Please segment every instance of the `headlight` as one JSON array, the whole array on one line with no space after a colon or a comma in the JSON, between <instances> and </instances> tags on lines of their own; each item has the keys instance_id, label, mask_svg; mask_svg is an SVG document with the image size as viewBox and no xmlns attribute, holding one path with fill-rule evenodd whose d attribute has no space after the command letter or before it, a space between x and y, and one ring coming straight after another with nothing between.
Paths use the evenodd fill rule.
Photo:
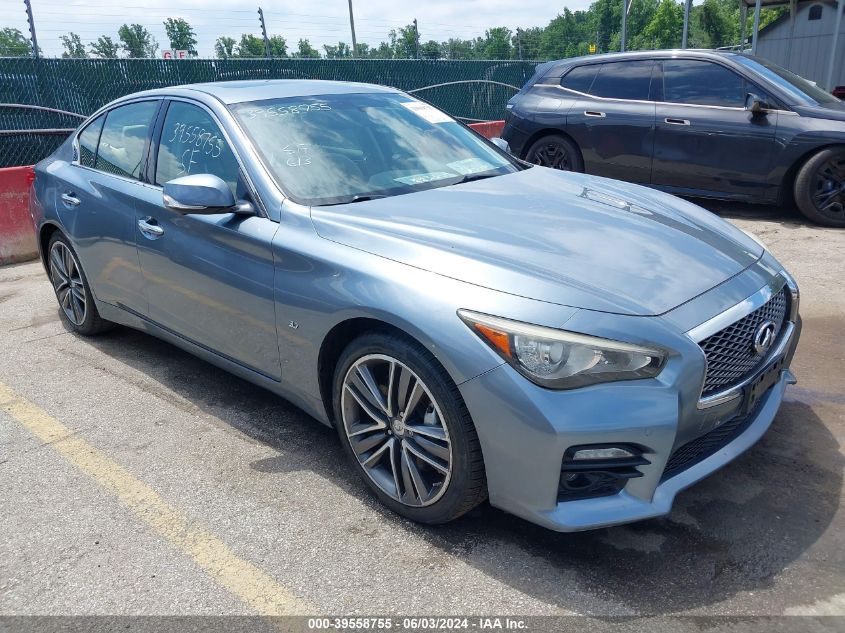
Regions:
<instances>
[{"instance_id":1,"label":"headlight","mask_svg":"<svg viewBox=\"0 0 845 633\"><path fill-rule=\"evenodd\" d=\"M460 309L457 314L475 333L529 380L541 386L556 389L569 389L602 382L649 378L658 375L663 366L665 354L660 351L626 343L519 322Z\"/></svg>"}]
</instances>

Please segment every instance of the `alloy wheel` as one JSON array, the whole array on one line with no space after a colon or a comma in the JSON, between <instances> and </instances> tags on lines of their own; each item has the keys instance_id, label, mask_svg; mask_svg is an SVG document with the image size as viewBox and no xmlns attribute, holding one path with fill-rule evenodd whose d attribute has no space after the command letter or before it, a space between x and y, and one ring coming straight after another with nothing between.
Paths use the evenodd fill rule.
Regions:
<instances>
[{"instance_id":1,"label":"alloy wheel","mask_svg":"<svg viewBox=\"0 0 845 633\"><path fill-rule=\"evenodd\" d=\"M534 151L533 163L550 168L568 171L572 169L570 158L567 149L558 142L550 141Z\"/></svg>"},{"instance_id":2,"label":"alloy wheel","mask_svg":"<svg viewBox=\"0 0 845 633\"><path fill-rule=\"evenodd\" d=\"M71 323L77 326L81 326L85 320L87 309L87 304L81 270L75 256L69 247L61 241L57 241L51 247L49 260L50 268L50 276L61 308Z\"/></svg>"},{"instance_id":3,"label":"alloy wheel","mask_svg":"<svg viewBox=\"0 0 845 633\"><path fill-rule=\"evenodd\" d=\"M812 190L812 201L817 210L822 214L831 218L840 220L845 219L845 155L839 155L825 162L816 172L814 186Z\"/></svg>"},{"instance_id":4,"label":"alloy wheel","mask_svg":"<svg viewBox=\"0 0 845 633\"><path fill-rule=\"evenodd\" d=\"M348 369L342 384L341 405L342 423L352 450L362 468L370 479L383 493L405 505L419 507L431 505L441 498L447 489L452 473L452 449L449 434L441 410L428 387L410 368L395 358L380 354L362 356Z\"/></svg>"}]
</instances>

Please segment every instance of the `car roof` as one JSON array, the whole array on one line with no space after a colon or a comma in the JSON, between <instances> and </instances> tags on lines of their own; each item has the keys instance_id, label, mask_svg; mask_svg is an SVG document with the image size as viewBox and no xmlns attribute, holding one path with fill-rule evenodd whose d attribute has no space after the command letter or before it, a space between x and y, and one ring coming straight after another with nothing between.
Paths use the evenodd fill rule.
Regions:
<instances>
[{"instance_id":1,"label":"car roof","mask_svg":"<svg viewBox=\"0 0 845 633\"><path fill-rule=\"evenodd\" d=\"M738 52L708 49L666 49L662 50L654 50L608 53L588 55L546 62L538 66L537 71L544 73L553 68L560 70L587 63L599 63L613 61L626 61L642 59L664 59L674 57L685 57L703 59L720 59L727 60L742 55L748 56L747 54Z\"/></svg>"},{"instance_id":2,"label":"car roof","mask_svg":"<svg viewBox=\"0 0 845 633\"><path fill-rule=\"evenodd\" d=\"M396 93L397 89L371 84L337 81L298 79L269 79L265 80L241 80L188 84L146 91L129 95L125 98L135 98L141 96L185 96L191 93L201 93L209 95L226 104L230 104L271 99L294 97L304 97L333 94L372 93Z\"/></svg>"}]
</instances>

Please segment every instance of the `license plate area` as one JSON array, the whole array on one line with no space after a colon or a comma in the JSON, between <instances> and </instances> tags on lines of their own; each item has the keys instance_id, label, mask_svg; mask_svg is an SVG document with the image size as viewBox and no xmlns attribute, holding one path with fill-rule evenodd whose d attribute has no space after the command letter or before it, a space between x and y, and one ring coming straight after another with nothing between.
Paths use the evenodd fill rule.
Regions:
<instances>
[{"instance_id":1,"label":"license plate area","mask_svg":"<svg viewBox=\"0 0 845 633\"><path fill-rule=\"evenodd\" d=\"M782 372L786 367L786 358L782 357L764 369L750 384L746 386L743 405L741 411L746 414L754 410L760 399L769 389L779 381Z\"/></svg>"}]
</instances>

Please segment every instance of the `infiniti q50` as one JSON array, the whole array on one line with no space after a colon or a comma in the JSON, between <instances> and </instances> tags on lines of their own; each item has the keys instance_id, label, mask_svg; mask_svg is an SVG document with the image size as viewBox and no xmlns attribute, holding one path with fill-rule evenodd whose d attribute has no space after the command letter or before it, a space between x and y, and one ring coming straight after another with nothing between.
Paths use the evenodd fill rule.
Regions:
<instances>
[{"instance_id":1,"label":"infiniti q50","mask_svg":"<svg viewBox=\"0 0 845 633\"><path fill-rule=\"evenodd\" d=\"M352 466L382 502L405 517L430 524L454 519L483 501L557 531L581 530L666 514L678 492L708 475L754 444L770 426L792 377L788 367L799 336L798 289L792 277L759 242L692 203L640 186L522 163L432 106L399 91L370 85L311 81L253 81L184 86L129 95L95 112L53 156L37 165L31 200L43 261L67 327L81 335L93 335L116 323L144 330L278 394L337 431Z\"/></svg>"}]
</instances>

